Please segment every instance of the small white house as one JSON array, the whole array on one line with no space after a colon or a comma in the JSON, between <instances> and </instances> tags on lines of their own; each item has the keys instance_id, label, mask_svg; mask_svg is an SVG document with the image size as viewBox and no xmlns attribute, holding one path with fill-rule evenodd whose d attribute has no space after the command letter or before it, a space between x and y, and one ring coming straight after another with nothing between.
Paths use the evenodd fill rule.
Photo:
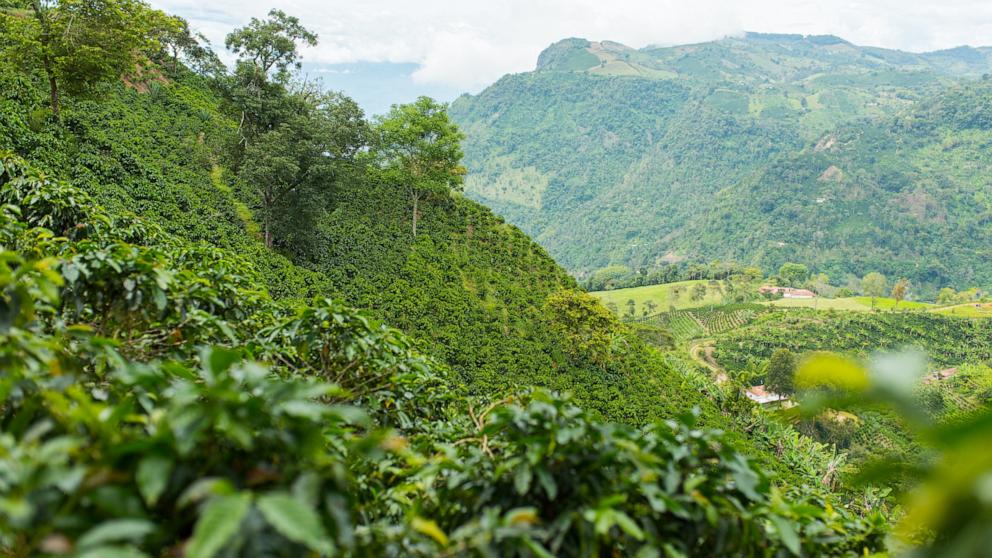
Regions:
<instances>
[{"instance_id":1,"label":"small white house","mask_svg":"<svg viewBox=\"0 0 992 558\"><path fill-rule=\"evenodd\" d=\"M747 397L760 405L763 405L788 400L788 396L774 393L766 391L764 385L759 385L748 388L745 393Z\"/></svg>"}]
</instances>

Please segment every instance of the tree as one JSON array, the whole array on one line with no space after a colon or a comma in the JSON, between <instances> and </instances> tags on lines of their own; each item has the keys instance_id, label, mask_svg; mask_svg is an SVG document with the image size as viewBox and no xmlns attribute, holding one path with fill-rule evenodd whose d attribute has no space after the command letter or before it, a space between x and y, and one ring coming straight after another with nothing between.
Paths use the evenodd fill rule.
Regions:
<instances>
[{"instance_id":1,"label":"tree","mask_svg":"<svg viewBox=\"0 0 992 558\"><path fill-rule=\"evenodd\" d=\"M228 100L240 114L238 130L240 145L245 148L263 134L276 129L288 120L300 113L301 108L313 104L313 100L321 96L319 89L308 83L296 86L294 95L286 95L293 69L300 68L298 44L316 45L317 36L302 26L298 19L278 10L271 10L266 20L253 19L246 27L237 29L228 35L225 42L227 48L239 56L232 75L220 83Z\"/></svg>"},{"instance_id":2,"label":"tree","mask_svg":"<svg viewBox=\"0 0 992 558\"><path fill-rule=\"evenodd\" d=\"M904 278L900 278L895 284L892 289L891 294L892 298L896 300L893 308L894 311L900 302L905 299L910 287L910 283L908 279Z\"/></svg>"},{"instance_id":3,"label":"tree","mask_svg":"<svg viewBox=\"0 0 992 558\"><path fill-rule=\"evenodd\" d=\"M673 286L670 290L670 297L673 304L677 303L680 298L683 291L683 286Z\"/></svg>"},{"instance_id":4,"label":"tree","mask_svg":"<svg viewBox=\"0 0 992 558\"><path fill-rule=\"evenodd\" d=\"M405 188L412 203L412 235L416 239L420 200L434 196L446 195L452 190L461 190L466 170L461 164L463 154L460 143L463 135L448 116L446 106L426 97L420 97L414 104L394 105L388 114L378 118L375 133L375 158L386 179Z\"/></svg>"},{"instance_id":5,"label":"tree","mask_svg":"<svg viewBox=\"0 0 992 558\"><path fill-rule=\"evenodd\" d=\"M117 78L134 69L136 63L149 54L161 50L160 41L163 31L176 25L166 15L137 0L26 0L23 6L26 12L0 13L0 26L8 36L13 37L14 52L8 54L29 64L41 67L48 83L50 103L53 114L58 117L61 105L61 91L81 92L97 83Z\"/></svg>"},{"instance_id":6,"label":"tree","mask_svg":"<svg viewBox=\"0 0 992 558\"><path fill-rule=\"evenodd\" d=\"M301 65L297 44L301 42L309 46L316 46L318 38L316 34L302 26L298 18L291 16L280 10L272 9L264 21L253 17L247 26L235 30L226 37L225 46L234 53L240 56L239 65L250 67L252 79L265 82L271 75L277 82L285 83L291 75L291 68L299 69Z\"/></svg>"},{"instance_id":7,"label":"tree","mask_svg":"<svg viewBox=\"0 0 992 558\"><path fill-rule=\"evenodd\" d=\"M657 303L649 299L644 304L644 316L652 315L657 307Z\"/></svg>"},{"instance_id":8,"label":"tree","mask_svg":"<svg viewBox=\"0 0 992 558\"><path fill-rule=\"evenodd\" d=\"M946 305L954 303L958 301L958 294L953 288L949 287L944 287L938 292L937 303Z\"/></svg>"},{"instance_id":9,"label":"tree","mask_svg":"<svg viewBox=\"0 0 992 558\"><path fill-rule=\"evenodd\" d=\"M632 318L636 312L636 303L634 299L628 299L626 303L627 309L627 315Z\"/></svg>"},{"instance_id":10,"label":"tree","mask_svg":"<svg viewBox=\"0 0 992 558\"><path fill-rule=\"evenodd\" d=\"M758 267L754 266L748 266L743 269L742 273L746 281L750 282L754 282L758 281L762 279L764 275L762 270Z\"/></svg>"},{"instance_id":11,"label":"tree","mask_svg":"<svg viewBox=\"0 0 992 558\"><path fill-rule=\"evenodd\" d=\"M696 283L691 290L690 299L695 302L700 301L704 299L707 291L705 284L701 283Z\"/></svg>"},{"instance_id":12,"label":"tree","mask_svg":"<svg viewBox=\"0 0 992 558\"><path fill-rule=\"evenodd\" d=\"M292 216L292 223L285 228L284 236L291 230L313 230L304 224L328 202L326 191L354 164L357 153L364 146L367 133L362 111L352 100L338 94L328 94L321 97L311 106L307 106L305 100L301 100L301 114L281 124L275 129L262 134L246 148L239 174L243 184L255 195L262 219L265 246L273 247L273 229L281 224L284 216Z\"/></svg>"},{"instance_id":13,"label":"tree","mask_svg":"<svg viewBox=\"0 0 992 558\"><path fill-rule=\"evenodd\" d=\"M871 297L873 310L875 308L876 298L884 296L887 289L887 280L884 275L877 272L870 272L861 280L861 287L864 294Z\"/></svg>"},{"instance_id":14,"label":"tree","mask_svg":"<svg viewBox=\"0 0 992 558\"><path fill-rule=\"evenodd\" d=\"M792 353L787 349L781 348L774 351L769 361L765 377L765 387L770 392L784 395L788 395L794 393L795 359Z\"/></svg>"},{"instance_id":15,"label":"tree","mask_svg":"<svg viewBox=\"0 0 992 558\"><path fill-rule=\"evenodd\" d=\"M787 286L794 287L801 287L811 274L806 265L795 263L784 263L779 270L779 276L783 279Z\"/></svg>"},{"instance_id":16,"label":"tree","mask_svg":"<svg viewBox=\"0 0 992 558\"><path fill-rule=\"evenodd\" d=\"M177 70L181 61L196 73L209 76L219 76L227 70L216 54L209 46L209 42L204 35L192 31L187 20L177 16L167 16L158 32L161 37L161 45L162 49L153 59L164 66L168 66L173 71Z\"/></svg>"},{"instance_id":17,"label":"tree","mask_svg":"<svg viewBox=\"0 0 992 558\"><path fill-rule=\"evenodd\" d=\"M544 315L550 329L559 333L565 341L563 349L573 358L590 361L599 365L607 363L610 358L612 341L620 327L617 317L605 309L598 299L584 292L572 290L562 290L548 296L544 306Z\"/></svg>"}]
</instances>

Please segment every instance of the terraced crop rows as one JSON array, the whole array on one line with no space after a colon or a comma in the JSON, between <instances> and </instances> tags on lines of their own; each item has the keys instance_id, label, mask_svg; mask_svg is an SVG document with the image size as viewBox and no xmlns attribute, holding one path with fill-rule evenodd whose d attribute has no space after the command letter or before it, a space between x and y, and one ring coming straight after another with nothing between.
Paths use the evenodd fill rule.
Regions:
<instances>
[{"instance_id":1,"label":"terraced crop rows","mask_svg":"<svg viewBox=\"0 0 992 558\"><path fill-rule=\"evenodd\" d=\"M758 313L767 310L763 306L751 304L734 304L708 308L701 308L671 311L653 317L648 320L663 326L670 330L677 339L684 340L727 332L743 326L750 322Z\"/></svg>"}]
</instances>

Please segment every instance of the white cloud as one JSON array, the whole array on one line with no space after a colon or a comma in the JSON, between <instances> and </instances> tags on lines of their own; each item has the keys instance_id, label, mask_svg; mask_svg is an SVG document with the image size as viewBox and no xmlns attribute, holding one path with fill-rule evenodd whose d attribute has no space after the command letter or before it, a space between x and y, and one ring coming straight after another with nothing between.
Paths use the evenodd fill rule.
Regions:
<instances>
[{"instance_id":1,"label":"white cloud","mask_svg":"<svg viewBox=\"0 0 992 558\"><path fill-rule=\"evenodd\" d=\"M298 17L321 36L320 46L304 51L307 61L328 63L367 62L396 62L420 64L413 78L420 83L442 84L476 91L505 73L531 70L541 49L565 36L615 40L636 47L705 41L747 30L793 33L835 34L857 43L920 51L992 42L992 2L977 0L916 1L910 0L394 0L296 0L276 3L270 0L215 0L207 6L200 0L152 0L155 6L184 16L219 46L227 32L276 6Z\"/></svg>"}]
</instances>

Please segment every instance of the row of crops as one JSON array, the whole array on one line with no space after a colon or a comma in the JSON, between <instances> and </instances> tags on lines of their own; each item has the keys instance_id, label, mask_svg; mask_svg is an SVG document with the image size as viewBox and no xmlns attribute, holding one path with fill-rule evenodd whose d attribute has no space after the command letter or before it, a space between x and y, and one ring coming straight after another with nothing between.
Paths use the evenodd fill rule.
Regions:
<instances>
[{"instance_id":1,"label":"row of crops","mask_svg":"<svg viewBox=\"0 0 992 558\"><path fill-rule=\"evenodd\" d=\"M989 362L992 358L992 321L948 317L927 313L841 313L794 310L787 312L775 312L764 314L746 326L731 330L717 342L717 358L723 365L733 369L742 369L765 362L776 348L785 348L799 354L819 350L837 351L866 356L874 352L915 347L924 351L935 366L953 366L966 362Z\"/></svg>"},{"instance_id":2,"label":"row of crops","mask_svg":"<svg viewBox=\"0 0 992 558\"><path fill-rule=\"evenodd\" d=\"M648 320L667 329L672 332L676 339L685 340L728 332L744 326L752 320L760 313L767 311L767 307L761 305L744 303L699 308L669 311L650 318Z\"/></svg>"}]
</instances>

